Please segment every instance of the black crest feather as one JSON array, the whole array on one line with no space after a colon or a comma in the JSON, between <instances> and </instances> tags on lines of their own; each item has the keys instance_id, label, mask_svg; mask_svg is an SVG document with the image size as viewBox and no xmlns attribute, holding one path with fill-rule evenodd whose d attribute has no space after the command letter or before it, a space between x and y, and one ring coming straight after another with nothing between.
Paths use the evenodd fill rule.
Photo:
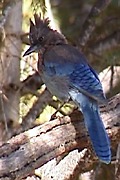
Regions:
<instances>
[{"instance_id":1,"label":"black crest feather","mask_svg":"<svg viewBox=\"0 0 120 180\"><path fill-rule=\"evenodd\" d=\"M43 19L41 17L41 13L40 15L36 14L34 14L34 23L30 18L30 30L29 37L30 43L31 45L40 44L41 42L41 41L39 40L44 39L44 45L46 42L46 46L48 44L54 44L67 43L67 42L64 36L51 28L50 29L49 22L50 24L49 18ZM43 40L42 42L43 43Z\"/></svg>"},{"instance_id":2,"label":"black crest feather","mask_svg":"<svg viewBox=\"0 0 120 180\"><path fill-rule=\"evenodd\" d=\"M35 23L36 27L42 26L40 27L44 26L42 27L49 27L49 24L50 22L48 18L44 19L41 18L41 13L39 16L36 14L34 14Z\"/></svg>"},{"instance_id":3,"label":"black crest feather","mask_svg":"<svg viewBox=\"0 0 120 180\"><path fill-rule=\"evenodd\" d=\"M49 20L48 18L44 19L41 18L41 13L40 15L36 14L34 14L34 24L33 22L30 18L30 31L29 35L30 43L31 44L37 43L36 42L41 35L42 32L46 33L47 32L51 30L49 26L50 21Z\"/></svg>"},{"instance_id":4,"label":"black crest feather","mask_svg":"<svg viewBox=\"0 0 120 180\"><path fill-rule=\"evenodd\" d=\"M39 29L48 28L50 29L49 25L50 21L49 18L43 19L41 17L41 13L39 16L36 14L34 14L35 25L31 19L30 20L30 32L32 32L35 28Z\"/></svg>"}]
</instances>

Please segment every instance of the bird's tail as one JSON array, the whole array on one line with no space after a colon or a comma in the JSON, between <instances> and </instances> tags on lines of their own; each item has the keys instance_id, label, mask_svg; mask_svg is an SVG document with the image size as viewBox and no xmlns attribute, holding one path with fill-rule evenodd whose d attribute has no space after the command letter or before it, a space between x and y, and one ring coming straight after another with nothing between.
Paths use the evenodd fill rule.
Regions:
<instances>
[{"instance_id":1,"label":"bird's tail","mask_svg":"<svg viewBox=\"0 0 120 180\"><path fill-rule=\"evenodd\" d=\"M111 156L110 143L109 139L104 126L102 120L100 116L99 109L97 101L93 100L86 96L81 93L75 92L76 91L71 91L70 94L71 98L77 103L80 109L81 110L82 110L85 122L86 127L88 130L89 135L92 142L93 147L97 156L98 156L101 161L107 164L109 164L111 160Z\"/></svg>"},{"instance_id":2,"label":"bird's tail","mask_svg":"<svg viewBox=\"0 0 120 180\"><path fill-rule=\"evenodd\" d=\"M91 100L87 97L83 95L82 96L84 97L82 103L81 102L81 107L83 114L85 122L86 127L87 127L90 138L92 142L92 144L97 156L98 156L100 160L108 164L111 160L111 155L110 144L109 139L104 126L102 120L100 116L98 104L96 101Z\"/></svg>"}]
</instances>

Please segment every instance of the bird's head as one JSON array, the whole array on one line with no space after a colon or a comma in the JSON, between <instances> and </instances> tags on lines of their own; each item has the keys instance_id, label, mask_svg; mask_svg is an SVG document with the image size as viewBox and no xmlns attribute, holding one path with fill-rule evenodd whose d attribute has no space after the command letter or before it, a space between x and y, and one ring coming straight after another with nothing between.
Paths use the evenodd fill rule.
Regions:
<instances>
[{"instance_id":1,"label":"bird's head","mask_svg":"<svg viewBox=\"0 0 120 180\"><path fill-rule=\"evenodd\" d=\"M30 28L29 37L30 45L29 49L25 52L23 56L29 55L30 54L34 52L38 52L43 48L49 47L49 46L53 45L62 44L66 44L67 42L64 36L56 31L50 28L49 23L50 22L48 18L42 20L41 18L41 14L39 17L36 13L34 16L35 24L30 18Z\"/></svg>"}]
</instances>

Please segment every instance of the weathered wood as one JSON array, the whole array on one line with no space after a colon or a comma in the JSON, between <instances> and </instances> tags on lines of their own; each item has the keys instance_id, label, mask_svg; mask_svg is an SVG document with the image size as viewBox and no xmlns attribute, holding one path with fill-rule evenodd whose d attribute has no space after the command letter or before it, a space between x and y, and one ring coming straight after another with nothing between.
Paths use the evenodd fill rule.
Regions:
<instances>
[{"instance_id":1,"label":"weathered wood","mask_svg":"<svg viewBox=\"0 0 120 180\"><path fill-rule=\"evenodd\" d=\"M57 119L46 123L40 126L34 128L21 134L14 137L0 147L0 179L4 180L6 179L11 180L15 179L18 180L28 175L33 174L34 170L39 167L46 163L50 160L54 158L62 155L74 149L78 149L82 150L84 148L90 148L91 146L90 141L88 141L86 130L84 126L84 121L73 120L66 116L66 117ZM118 142L120 138L120 125L119 121L120 113L120 93L113 98L109 102L107 106L101 106L101 111L104 123L108 133L110 135L112 148L117 147Z\"/></svg>"}]
</instances>

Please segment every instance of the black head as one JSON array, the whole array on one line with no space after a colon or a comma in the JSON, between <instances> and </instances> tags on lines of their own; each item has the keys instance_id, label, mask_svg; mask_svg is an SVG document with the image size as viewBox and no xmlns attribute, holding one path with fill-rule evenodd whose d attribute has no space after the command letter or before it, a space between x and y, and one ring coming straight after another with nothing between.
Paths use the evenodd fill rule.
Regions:
<instances>
[{"instance_id":1,"label":"black head","mask_svg":"<svg viewBox=\"0 0 120 180\"><path fill-rule=\"evenodd\" d=\"M33 52L38 52L43 46L43 48L47 47L51 45L55 45L57 44L64 43L65 45L66 41L66 40L64 36L56 31L55 31L49 27L49 22L50 22L48 18L42 20L41 18L41 14L39 17L36 13L34 16L35 24L30 18L30 31L29 36L30 44L30 48L25 52L23 56L25 56L31 54Z\"/></svg>"}]
</instances>

